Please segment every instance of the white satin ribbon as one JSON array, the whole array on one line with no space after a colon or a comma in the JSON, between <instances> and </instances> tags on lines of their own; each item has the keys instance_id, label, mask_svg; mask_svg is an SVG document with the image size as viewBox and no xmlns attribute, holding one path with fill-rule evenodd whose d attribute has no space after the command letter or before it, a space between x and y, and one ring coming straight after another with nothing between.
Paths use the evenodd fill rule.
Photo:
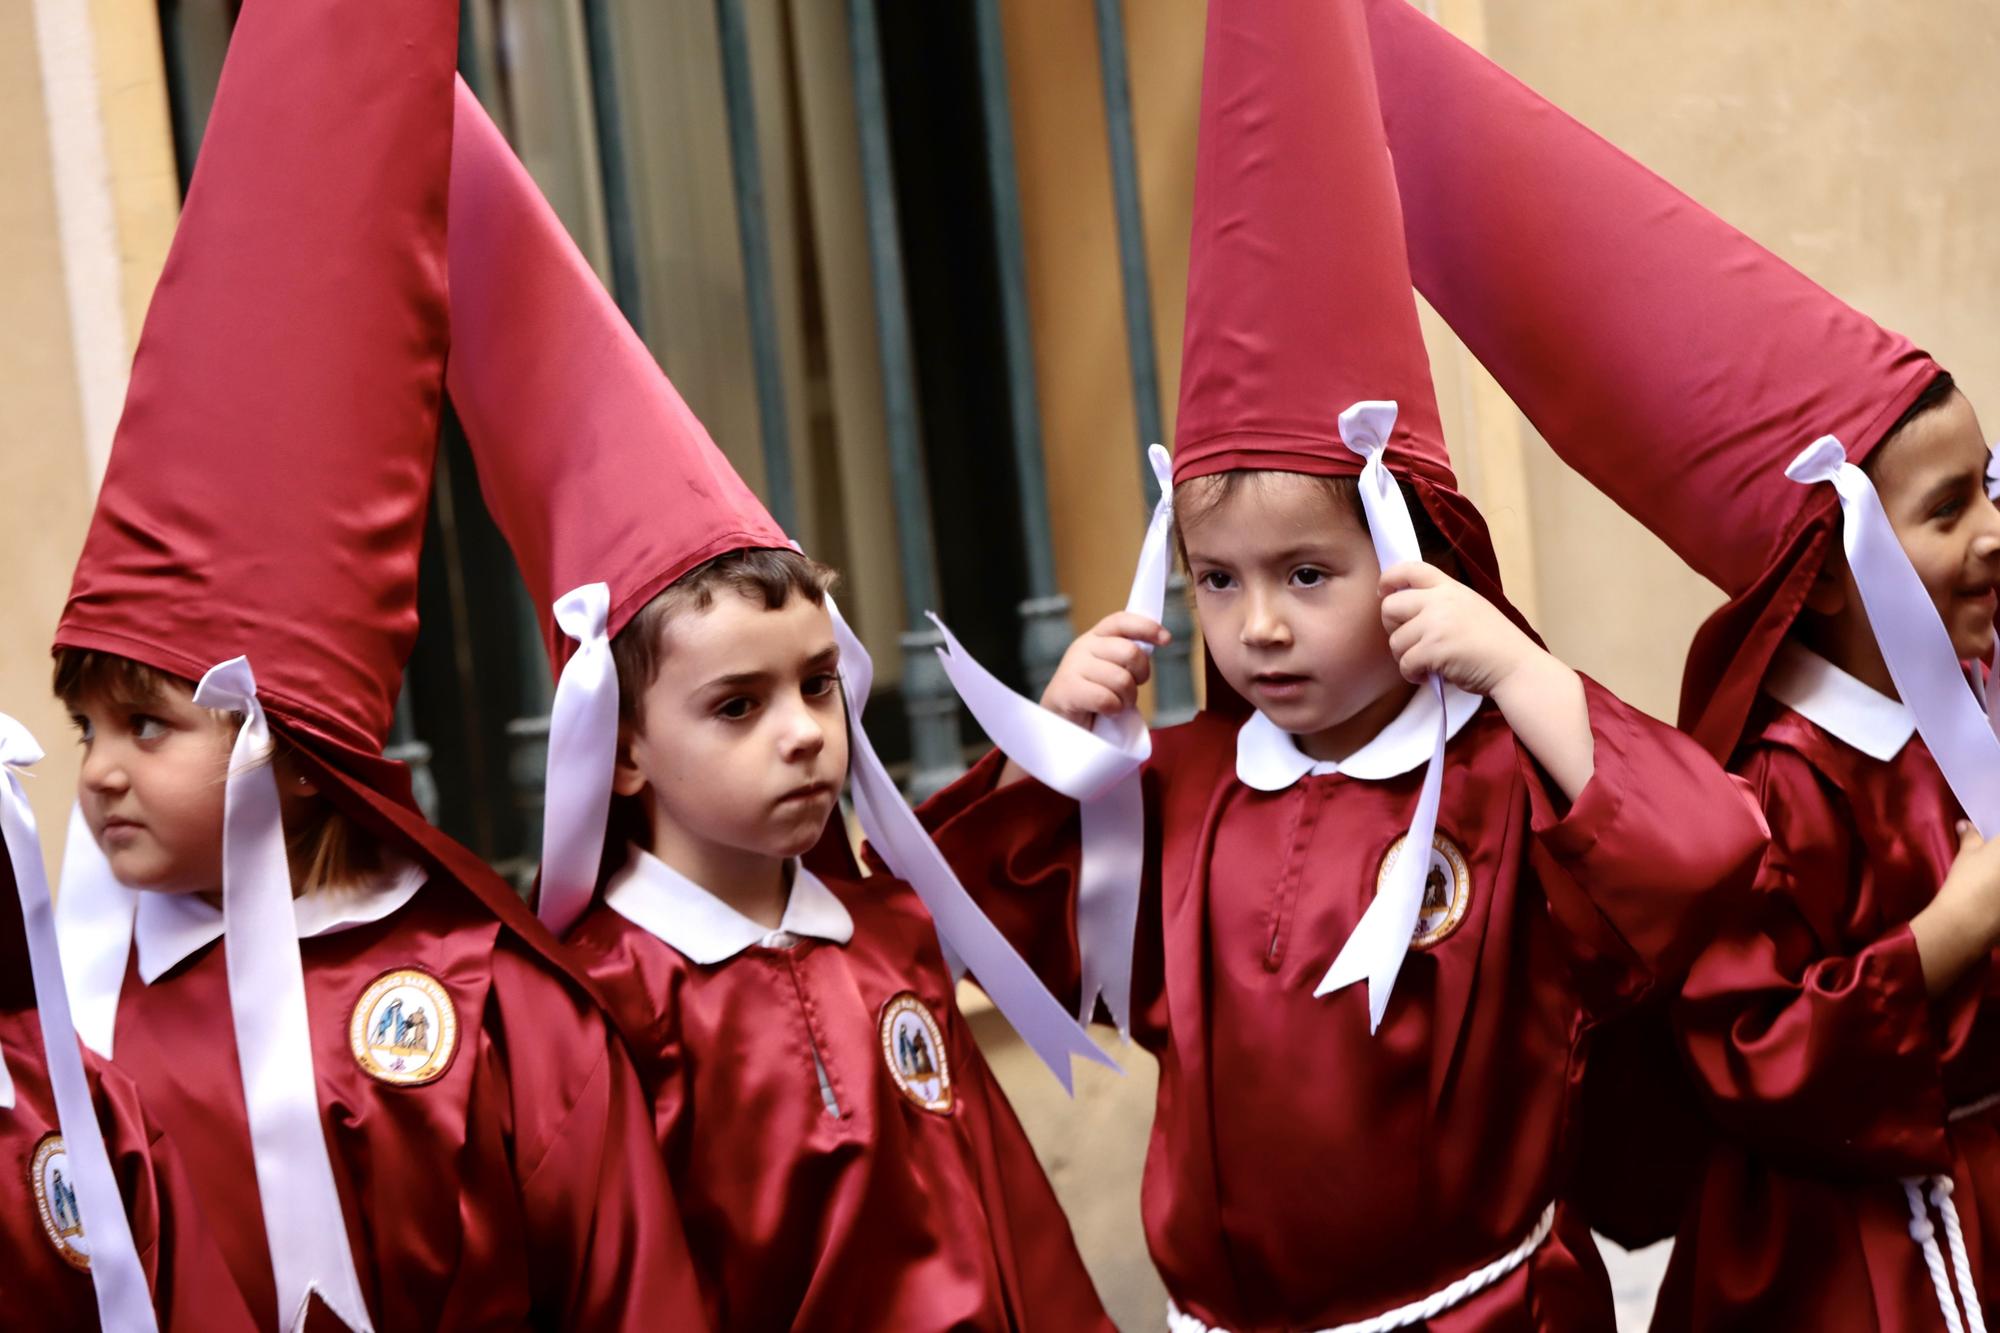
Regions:
<instances>
[{"instance_id":1,"label":"white satin ribbon","mask_svg":"<svg viewBox=\"0 0 2000 1333\"><path fill-rule=\"evenodd\" d=\"M139 893L118 882L91 832L78 802L70 813L55 912L55 923L70 1009L77 1033L86 1046L107 1059L112 1058L118 1006L133 943Z\"/></svg>"},{"instance_id":2,"label":"white satin ribbon","mask_svg":"<svg viewBox=\"0 0 2000 1333\"><path fill-rule=\"evenodd\" d=\"M579 645L562 670L550 710L543 820L539 918L560 939L589 906L595 889L617 755L620 691L607 628L610 594L607 584L598 581L572 590L554 605L557 625Z\"/></svg>"},{"instance_id":3,"label":"white satin ribbon","mask_svg":"<svg viewBox=\"0 0 2000 1333\"><path fill-rule=\"evenodd\" d=\"M966 891L905 800L876 753L861 721L872 677L872 661L830 597L826 600L841 655L840 670L850 735L851 790L856 812L868 841L897 877L909 883L931 915L947 955L969 967L992 1002L1069 1093L1073 1091L1071 1060L1079 1057L1119 1070L1063 1008Z\"/></svg>"},{"instance_id":4,"label":"white satin ribbon","mask_svg":"<svg viewBox=\"0 0 2000 1333\"><path fill-rule=\"evenodd\" d=\"M1800 484L1833 483L1841 503L1843 545L1871 627L1895 686L1961 807L1986 839L2000 835L2000 742L1972 690L1936 607L1905 553L1866 473L1846 460L1844 448L1835 437L1825 435L1801 452L1784 472Z\"/></svg>"},{"instance_id":5,"label":"white satin ribbon","mask_svg":"<svg viewBox=\"0 0 2000 1333\"><path fill-rule=\"evenodd\" d=\"M155 1333L158 1327L151 1294L101 1132L70 1015L57 946L51 898L33 813L16 770L38 763L44 753L24 726L11 717L0 713L0 769L4 769L4 786L0 788L0 821L18 893L50 1085L81 1216L85 1220L91 1274L102 1327L109 1333Z\"/></svg>"},{"instance_id":6,"label":"white satin ribbon","mask_svg":"<svg viewBox=\"0 0 2000 1333\"><path fill-rule=\"evenodd\" d=\"M1122 1037L1129 1038L1132 959L1145 850L1141 771L1151 752L1150 732L1136 707L1096 719L1087 731L1008 688L968 654L939 618L932 617L947 644L938 654L956 691L993 743L1027 774L1080 804L1080 866L1076 920L1081 970L1080 1021L1089 1022L1101 995ZM1171 461L1166 449L1154 444L1147 454L1161 492L1144 537L1126 609L1157 622L1163 617L1173 515Z\"/></svg>"},{"instance_id":7,"label":"white satin ribbon","mask_svg":"<svg viewBox=\"0 0 2000 1333\"><path fill-rule=\"evenodd\" d=\"M200 707L239 712L245 715L230 756L223 831L224 944L229 996L256 1172L282 1328L296 1327L315 1292L329 1311L359 1333L373 1330L356 1270L321 1120L301 955L269 728L248 658L236 657L209 669L195 690L194 701Z\"/></svg>"},{"instance_id":8,"label":"white satin ribbon","mask_svg":"<svg viewBox=\"0 0 2000 1333\"><path fill-rule=\"evenodd\" d=\"M1394 983L1410 947L1421 910L1440 802L1447 724L1442 681L1434 672L1424 684L1436 694L1438 725L1434 745L1411 824L1395 864L1313 994L1323 996L1361 979L1367 982L1371 1033L1379 1030ZM1374 548L1382 570L1423 557L1403 494L1382 459L1397 418L1398 406L1394 401L1360 401L1337 419L1343 442L1365 460L1358 484Z\"/></svg>"}]
</instances>

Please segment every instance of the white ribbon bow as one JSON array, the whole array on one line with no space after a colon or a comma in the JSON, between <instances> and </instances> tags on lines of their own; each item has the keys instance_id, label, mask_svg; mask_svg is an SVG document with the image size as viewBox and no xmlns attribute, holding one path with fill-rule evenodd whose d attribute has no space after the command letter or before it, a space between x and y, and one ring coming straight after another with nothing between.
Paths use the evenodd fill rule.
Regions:
<instances>
[{"instance_id":1,"label":"white ribbon bow","mask_svg":"<svg viewBox=\"0 0 2000 1333\"><path fill-rule=\"evenodd\" d=\"M840 671L850 731L851 787L856 813L869 842L897 877L909 883L932 916L947 957L970 968L993 1003L1068 1092L1074 1093L1071 1060L1080 1057L1119 1070L1117 1063L1104 1054L1063 1008L967 892L905 800L874 749L861 721L872 677L872 660L829 596L827 602L841 656Z\"/></svg>"},{"instance_id":2,"label":"white ribbon bow","mask_svg":"<svg viewBox=\"0 0 2000 1333\"><path fill-rule=\"evenodd\" d=\"M1833 483L1841 504L1843 545L1871 628L1899 694L1961 807L1986 839L2000 835L2000 741L1974 695L1936 607L1904 551L1866 473L1847 461L1839 439L1825 435L1801 452L1785 470L1786 476L1802 484Z\"/></svg>"},{"instance_id":3,"label":"white ribbon bow","mask_svg":"<svg viewBox=\"0 0 2000 1333\"><path fill-rule=\"evenodd\" d=\"M209 669L194 691L197 706L245 714L230 756L223 833L224 944L229 997L256 1173L282 1327L295 1327L303 1318L313 1295L357 1333L372 1333L322 1126L294 904L269 729L248 658L236 657Z\"/></svg>"},{"instance_id":4,"label":"white ribbon bow","mask_svg":"<svg viewBox=\"0 0 2000 1333\"><path fill-rule=\"evenodd\" d=\"M610 595L608 585L599 581L572 590L554 605L557 625L579 645L562 670L550 711L544 802L539 917L559 939L588 908L595 889L611 795L618 740L619 692L614 659L607 631Z\"/></svg>"},{"instance_id":5,"label":"white ribbon bow","mask_svg":"<svg viewBox=\"0 0 2000 1333\"><path fill-rule=\"evenodd\" d=\"M69 1012L53 920L53 906L34 817L16 769L34 765L44 753L26 729L12 717L0 713L0 769L4 769L4 786L0 786L0 822L17 887L50 1084L81 1217L85 1220L91 1274L101 1325L109 1333L156 1333L158 1325L149 1288L103 1139ZM13 1105L12 1079L7 1079L5 1106Z\"/></svg>"},{"instance_id":6,"label":"white ribbon bow","mask_svg":"<svg viewBox=\"0 0 2000 1333\"><path fill-rule=\"evenodd\" d=\"M1151 752L1150 732L1136 707L1097 717L1088 731L1009 689L966 652L942 621L932 615L947 644L938 654L956 691L993 743L1031 777L1080 804L1081 848L1076 921L1081 969L1080 1021L1089 1022L1101 995L1122 1037L1129 1038L1132 961L1145 849L1141 771ZM1147 454L1161 492L1143 541L1126 609L1159 622L1163 615L1173 511L1171 461L1166 450L1155 444Z\"/></svg>"},{"instance_id":7,"label":"white ribbon bow","mask_svg":"<svg viewBox=\"0 0 2000 1333\"><path fill-rule=\"evenodd\" d=\"M1433 672L1425 683L1437 699L1437 733L1413 819L1393 867L1313 994L1320 997L1358 980L1367 980L1371 1033L1379 1030L1393 986L1409 950L1422 907L1440 801L1448 722L1441 679ZM1362 401L1351 406L1337 419L1344 443L1365 460L1358 486L1380 568L1423 558L1404 496L1382 460L1399 408L1394 401Z\"/></svg>"}]
</instances>

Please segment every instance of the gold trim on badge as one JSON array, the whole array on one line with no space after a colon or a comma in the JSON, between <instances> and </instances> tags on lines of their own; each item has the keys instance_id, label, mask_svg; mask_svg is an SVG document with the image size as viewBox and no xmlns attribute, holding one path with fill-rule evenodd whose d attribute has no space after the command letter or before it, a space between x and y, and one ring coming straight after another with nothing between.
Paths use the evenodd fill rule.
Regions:
<instances>
[{"instance_id":1,"label":"gold trim on badge","mask_svg":"<svg viewBox=\"0 0 2000 1333\"><path fill-rule=\"evenodd\" d=\"M879 1032L883 1056L892 1078L906 1097L925 1110L941 1114L950 1112L953 1100L948 1057L942 1030L927 1006L912 992L904 991L891 998L882 1009Z\"/></svg>"},{"instance_id":2,"label":"gold trim on badge","mask_svg":"<svg viewBox=\"0 0 2000 1333\"><path fill-rule=\"evenodd\" d=\"M51 1132L40 1140L31 1159L30 1182L45 1235L57 1251L73 1268L87 1272L91 1269L88 1244L73 1185L64 1172L69 1160L61 1134Z\"/></svg>"},{"instance_id":3,"label":"gold trim on badge","mask_svg":"<svg viewBox=\"0 0 2000 1333\"><path fill-rule=\"evenodd\" d=\"M386 972L366 988L355 1005L350 1022L350 1045L359 1067L378 1080L397 1085L421 1085L441 1078L452 1062L458 1038L458 1022L454 1004L443 985L425 971L408 968Z\"/></svg>"},{"instance_id":4,"label":"gold trim on badge","mask_svg":"<svg viewBox=\"0 0 2000 1333\"><path fill-rule=\"evenodd\" d=\"M1462 922L1469 904L1471 879L1468 864L1462 851L1441 832L1434 835L1431 863L1425 882L1425 893L1411 942L1413 950L1429 950L1450 936ZM1407 833L1397 839L1385 855L1378 874L1377 892L1381 891L1407 839Z\"/></svg>"}]
</instances>

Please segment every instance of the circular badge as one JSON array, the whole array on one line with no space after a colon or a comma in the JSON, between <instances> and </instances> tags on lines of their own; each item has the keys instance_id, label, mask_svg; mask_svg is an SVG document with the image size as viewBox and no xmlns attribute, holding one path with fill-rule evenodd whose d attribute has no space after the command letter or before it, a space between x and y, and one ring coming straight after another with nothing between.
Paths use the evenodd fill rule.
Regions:
<instances>
[{"instance_id":1,"label":"circular badge","mask_svg":"<svg viewBox=\"0 0 2000 1333\"><path fill-rule=\"evenodd\" d=\"M50 1133L40 1140L31 1159L30 1181L44 1232L59 1254L76 1269L89 1271L90 1253L81 1218L64 1141L59 1134Z\"/></svg>"},{"instance_id":2,"label":"circular badge","mask_svg":"<svg viewBox=\"0 0 2000 1333\"><path fill-rule=\"evenodd\" d=\"M1422 903L1411 942L1413 949L1424 950L1434 947L1452 934L1463 920L1469 903L1471 878L1468 864L1461 850L1440 832L1434 836ZM1385 883L1407 840L1406 836L1398 838L1385 855L1378 876L1378 893Z\"/></svg>"},{"instance_id":3,"label":"circular badge","mask_svg":"<svg viewBox=\"0 0 2000 1333\"><path fill-rule=\"evenodd\" d=\"M350 1045L360 1068L381 1081L405 1085L424 1084L441 1077L451 1064L458 1038L458 1023L454 1005L444 987L431 975L416 969L397 969L384 974L369 985L355 1004L350 1025Z\"/></svg>"},{"instance_id":4,"label":"circular badge","mask_svg":"<svg viewBox=\"0 0 2000 1333\"><path fill-rule=\"evenodd\" d=\"M883 1056L894 1082L911 1101L928 1111L945 1114L952 1106L950 1072L942 1030L928 1008L914 993L905 991L891 998L883 1008L880 1021L880 1034Z\"/></svg>"}]
</instances>

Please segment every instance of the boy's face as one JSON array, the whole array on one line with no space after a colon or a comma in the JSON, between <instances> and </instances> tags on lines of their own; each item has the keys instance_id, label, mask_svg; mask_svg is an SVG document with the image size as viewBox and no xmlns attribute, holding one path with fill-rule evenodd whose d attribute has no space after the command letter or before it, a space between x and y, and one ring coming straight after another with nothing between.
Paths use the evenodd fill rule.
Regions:
<instances>
[{"instance_id":1,"label":"boy's face","mask_svg":"<svg viewBox=\"0 0 2000 1333\"><path fill-rule=\"evenodd\" d=\"M2000 511L1987 499L1985 478L1989 448L1968 399L1955 392L1940 405L1918 417L1879 449L1869 465L1871 477L1899 540L1935 604L1961 660L1985 659L1993 648L1996 584L2000 582Z\"/></svg>"},{"instance_id":2,"label":"boy's face","mask_svg":"<svg viewBox=\"0 0 2000 1333\"><path fill-rule=\"evenodd\" d=\"M669 860L687 873L690 861L715 873L802 854L815 844L836 804L847 770L848 744L836 646L828 611L795 594L778 610L725 589L706 610L682 612L667 622L658 674L643 696L640 723L627 731L614 784L620 795L646 794L655 854L678 850Z\"/></svg>"},{"instance_id":3,"label":"boy's face","mask_svg":"<svg viewBox=\"0 0 2000 1333\"><path fill-rule=\"evenodd\" d=\"M174 893L215 892L222 882L222 837L226 783L235 727L226 716L195 706L190 688L171 684L143 704L97 697L79 701L72 711L83 749L78 796L90 831L118 879L128 887Z\"/></svg>"},{"instance_id":4,"label":"boy's face","mask_svg":"<svg viewBox=\"0 0 2000 1333\"><path fill-rule=\"evenodd\" d=\"M1205 646L1228 683L1283 730L1308 739L1381 711L1383 704L1399 707L1409 690L1390 652L1378 595L1380 569L1369 535L1352 513L1313 479L1290 473L1262 473L1247 477L1182 532Z\"/></svg>"}]
</instances>

